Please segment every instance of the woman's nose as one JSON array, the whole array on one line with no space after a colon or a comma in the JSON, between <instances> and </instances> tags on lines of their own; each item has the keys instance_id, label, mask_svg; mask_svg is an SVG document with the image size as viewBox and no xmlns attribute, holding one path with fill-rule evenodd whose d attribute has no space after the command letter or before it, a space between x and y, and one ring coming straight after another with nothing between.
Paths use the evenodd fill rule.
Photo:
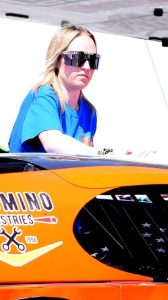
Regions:
<instances>
[{"instance_id":1,"label":"woman's nose","mask_svg":"<svg viewBox=\"0 0 168 300\"><path fill-rule=\"evenodd\" d=\"M88 61L87 59L81 67L86 69L90 69L90 66Z\"/></svg>"}]
</instances>

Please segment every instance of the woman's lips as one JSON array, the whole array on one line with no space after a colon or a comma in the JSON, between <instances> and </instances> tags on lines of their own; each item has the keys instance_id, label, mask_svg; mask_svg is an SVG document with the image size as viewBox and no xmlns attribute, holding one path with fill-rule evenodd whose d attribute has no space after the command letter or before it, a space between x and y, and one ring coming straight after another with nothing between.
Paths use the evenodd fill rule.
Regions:
<instances>
[{"instance_id":1,"label":"woman's lips","mask_svg":"<svg viewBox=\"0 0 168 300\"><path fill-rule=\"evenodd\" d=\"M78 74L79 77L86 78L88 79L90 77L88 75L84 74Z\"/></svg>"}]
</instances>

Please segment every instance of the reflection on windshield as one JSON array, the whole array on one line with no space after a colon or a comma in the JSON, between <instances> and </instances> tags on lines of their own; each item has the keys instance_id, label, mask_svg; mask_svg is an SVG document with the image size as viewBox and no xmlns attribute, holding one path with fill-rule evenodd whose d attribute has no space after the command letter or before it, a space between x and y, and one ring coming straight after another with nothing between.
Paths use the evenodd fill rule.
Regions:
<instances>
[{"instance_id":1,"label":"reflection on windshield","mask_svg":"<svg viewBox=\"0 0 168 300\"><path fill-rule=\"evenodd\" d=\"M88 203L83 208L79 213L74 224L74 233L78 241L85 250L93 257L106 265L137 274L153 277L155 281L168 281L168 207L167 203L168 199L168 185L147 185L141 186L124 187L111 190L103 194L99 195Z\"/></svg>"}]
</instances>

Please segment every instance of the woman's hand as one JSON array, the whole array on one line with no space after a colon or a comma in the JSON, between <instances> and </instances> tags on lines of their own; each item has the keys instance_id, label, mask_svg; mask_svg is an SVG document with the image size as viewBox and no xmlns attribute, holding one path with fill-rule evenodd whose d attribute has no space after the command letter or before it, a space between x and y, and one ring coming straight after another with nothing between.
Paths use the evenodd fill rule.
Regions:
<instances>
[{"instance_id":1,"label":"woman's hand","mask_svg":"<svg viewBox=\"0 0 168 300\"><path fill-rule=\"evenodd\" d=\"M85 134L82 134L82 143L83 143L88 146L93 147L94 147L94 145L92 139L89 137L83 135Z\"/></svg>"}]
</instances>

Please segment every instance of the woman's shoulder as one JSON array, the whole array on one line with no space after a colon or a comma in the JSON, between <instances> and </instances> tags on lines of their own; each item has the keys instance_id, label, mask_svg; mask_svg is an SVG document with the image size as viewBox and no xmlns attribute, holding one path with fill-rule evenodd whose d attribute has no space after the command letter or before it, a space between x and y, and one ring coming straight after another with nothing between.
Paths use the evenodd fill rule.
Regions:
<instances>
[{"instance_id":1,"label":"woman's shoulder","mask_svg":"<svg viewBox=\"0 0 168 300\"><path fill-rule=\"evenodd\" d=\"M54 89L51 85L41 85L41 86L35 89L34 91L35 97L35 101L39 101L39 100L41 101L42 99L51 102L59 103L59 99Z\"/></svg>"},{"instance_id":2,"label":"woman's shoulder","mask_svg":"<svg viewBox=\"0 0 168 300\"><path fill-rule=\"evenodd\" d=\"M52 86L50 85L43 85L39 87L36 91L38 95L45 94L50 94L55 96L56 98L57 96Z\"/></svg>"}]
</instances>

